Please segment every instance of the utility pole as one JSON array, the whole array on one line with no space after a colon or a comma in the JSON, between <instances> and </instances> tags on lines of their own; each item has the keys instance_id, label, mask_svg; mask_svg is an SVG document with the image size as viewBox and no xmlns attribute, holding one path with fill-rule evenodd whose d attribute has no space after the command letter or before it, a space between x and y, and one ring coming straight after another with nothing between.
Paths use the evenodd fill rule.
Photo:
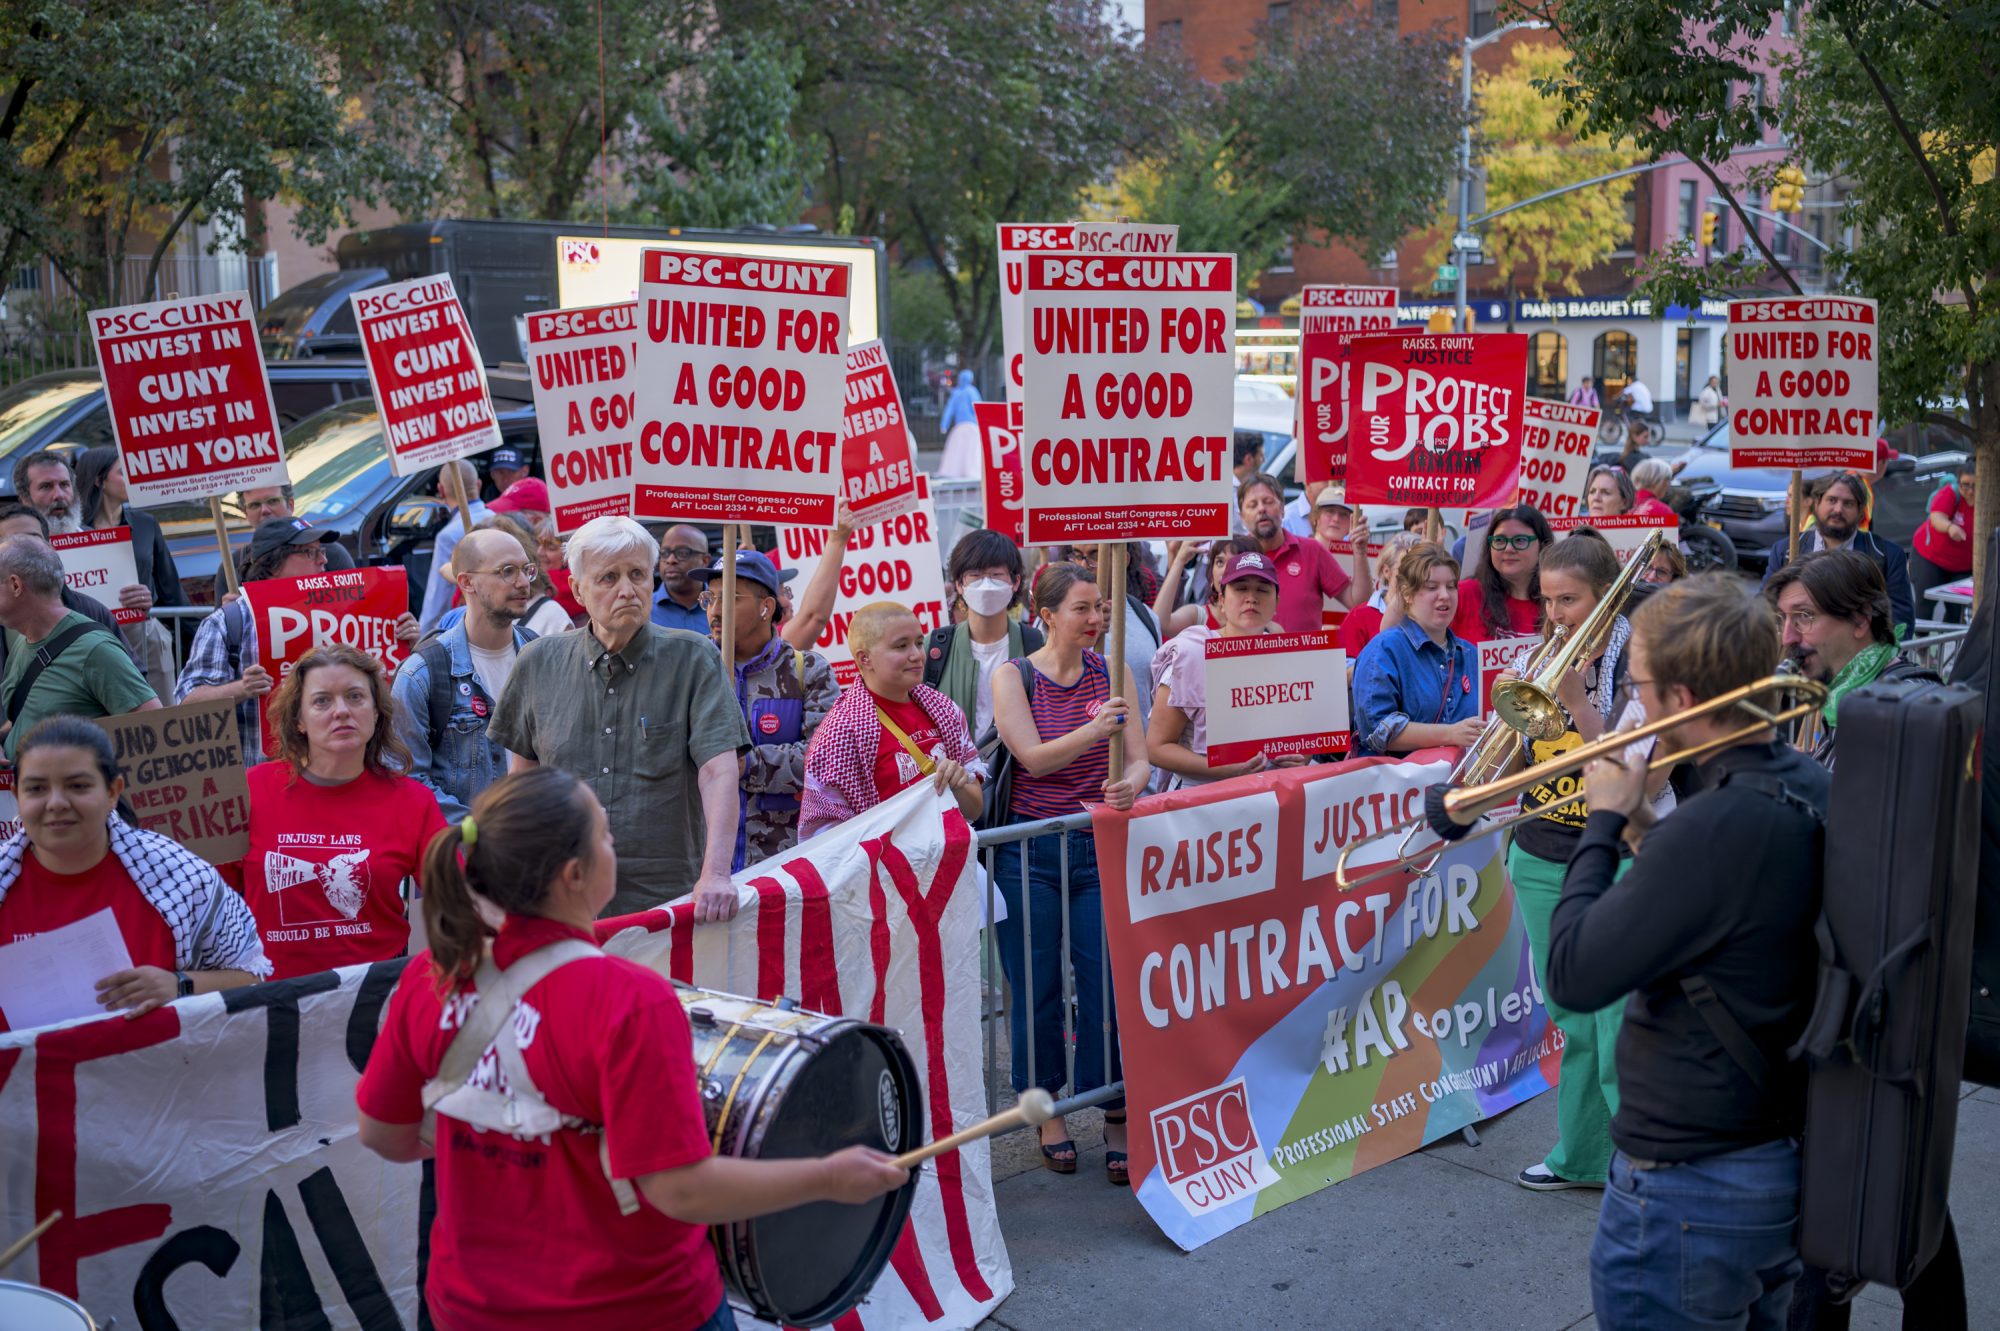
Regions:
<instances>
[{"instance_id":1,"label":"utility pole","mask_svg":"<svg viewBox=\"0 0 2000 1331\"><path fill-rule=\"evenodd\" d=\"M1462 130L1458 166L1459 175L1457 217L1453 251L1457 273L1455 284L1455 325L1459 332L1469 331L1468 306L1468 259L1473 251L1462 246L1461 239L1470 236L1472 169L1472 52L1515 31L1545 29L1549 24L1540 20L1525 20L1507 24L1477 38L1467 37L1462 40L1461 79Z\"/></svg>"}]
</instances>

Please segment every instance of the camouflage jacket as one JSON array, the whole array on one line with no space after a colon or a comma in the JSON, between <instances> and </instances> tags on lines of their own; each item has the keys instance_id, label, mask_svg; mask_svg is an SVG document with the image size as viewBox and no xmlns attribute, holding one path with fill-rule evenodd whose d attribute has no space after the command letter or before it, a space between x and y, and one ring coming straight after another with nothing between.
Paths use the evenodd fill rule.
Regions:
<instances>
[{"instance_id":1,"label":"camouflage jacket","mask_svg":"<svg viewBox=\"0 0 2000 1331\"><path fill-rule=\"evenodd\" d=\"M739 828L733 868L738 870L788 850L795 844L807 749L820 723L837 701L840 691L827 660L815 652L794 650L775 634L763 650L735 667L735 690L752 743L743 760Z\"/></svg>"}]
</instances>

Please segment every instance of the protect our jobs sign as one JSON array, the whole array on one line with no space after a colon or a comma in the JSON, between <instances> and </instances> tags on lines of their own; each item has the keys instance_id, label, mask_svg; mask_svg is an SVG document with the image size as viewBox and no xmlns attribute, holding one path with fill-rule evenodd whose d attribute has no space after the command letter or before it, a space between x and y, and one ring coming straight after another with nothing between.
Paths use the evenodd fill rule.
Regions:
<instances>
[{"instance_id":1,"label":"protect our jobs sign","mask_svg":"<svg viewBox=\"0 0 2000 1331\"><path fill-rule=\"evenodd\" d=\"M634 513L639 518L829 526L840 475L850 270L846 263L756 258L649 249L644 251L638 299L643 318L636 405L639 424Z\"/></svg>"},{"instance_id":2,"label":"protect our jobs sign","mask_svg":"<svg viewBox=\"0 0 2000 1331\"><path fill-rule=\"evenodd\" d=\"M1350 742L1346 655L1326 632L1292 634L1211 636L1205 646L1208 756L1212 766L1243 762L1261 755L1267 758L1346 751Z\"/></svg>"},{"instance_id":3,"label":"protect our jobs sign","mask_svg":"<svg viewBox=\"0 0 2000 1331\"><path fill-rule=\"evenodd\" d=\"M1731 466L1784 469L1825 468L1874 469L1880 424L1878 390L1879 339L1876 301L1852 296L1735 300L1729 303L1728 354L1731 384L1729 430Z\"/></svg>"},{"instance_id":4,"label":"protect our jobs sign","mask_svg":"<svg viewBox=\"0 0 2000 1331\"><path fill-rule=\"evenodd\" d=\"M975 415L980 434L983 525L1019 546L1026 544L1023 520L1023 482L1020 445L1022 409L1019 403L983 402L974 405Z\"/></svg>"},{"instance_id":5,"label":"protect our jobs sign","mask_svg":"<svg viewBox=\"0 0 2000 1331\"><path fill-rule=\"evenodd\" d=\"M1302 480L1308 483L1344 479L1348 430L1345 370L1353 342L1360 335L1401 335L1395 326L1397 291L1393 288L1311 284L1301 291L1298 395L1296 399L1295 424L1303 467Z\"/></svg>"},{"instance_id":6,"label":"protect our jobs sign","mask_svg":"<svg viewBox=\"0 0 2000 1331\"><path fill-rule=\"evenodd\" d=\"M1595 436L1601 414L1599 408L1530 398L1524 404L1519 496L1517 502L1537 508L1552 519L1578 516L1582 513Z\"/></svg>"},{"instance_id":7,"label":"protect our jobs sign","mask_svg":"<svg viewBox=\"0 0 2000 1331\"><path fill-rule=\"evenodd\" d=\"M876 601L891 600L911 608L925 634L950 622L950 603L944 582L933 505L925 478L919 473L919 497L916 509L854 532L844 552L832 614L813 647L828 661L842 688L853 686L858 676L846 637L856 610ZM809 586L825 555L827 532L820 529L792 526L778 528L779 545L774 557L780 566L798 568L798 586Z\"/></svg>"},{"instance_id":8,"label":"protect our jobs sign","mask_svg":"<svg viewBox=\"0 0 2000 1331\"><path fill-rule=\"evenodd\" d=\"M1222 537L1228 533L1233 439L1235 255L1213 254L1130 258L1035 255L1026 263L1028 338L1024 364L1027 388L1022 441L1026 537L1029 544Z\"/></svg>"},{"instance_id":9,"label":"protect our jobs sign","mask_svg":"<svg viewBox=\"0 0 2000 1331\"><path fill-rule=\"evenodd\" d=\"M396 633L396 622L409 608L406 572L402 566L371 566L286 579L269 579L246 584L244 591L255 616L260 663L271 676L275 688L305 655L318 646L339 644L352 647L378 660L386 675L392 675L407 653ZM264 746L267 753L274 751L267 717L270 694L263 698L266 715Z\"/></svg>"},{"instance_id":10,"label":"protect our jobs sign","mask_svg":"<svg viewBox=\"0 0 2000 1331\"><path fill-rule=\"evenodd\" d=\"M1350 432L1346 494L1350 502L1400 506L1499 508L1512 504L1518 489L1527 357L1526 334L1428 334L1400 339L1363 337L1353 346L1349 375Z\"/></svg>"},{"instance_id":11,"label":"protect our jobs sign","mask_svg":"<svg viewBox=\"0 0 2000 1331\"><path fill-rule=\"evenodd\" d=\"M131 502L139 508L207 499L225 491L288 483L278 423L247 292L186 298L92 311L89 320L114 432L126 472Z\"/></svg>"},{"instance_id":12,"label":"protect our jobs sign","mask_svg":"<svg viewBox=\"0 0 2000 1331\"><path fill-rule=\"evenodd\" d=\"M124 608L120 603L121 589L140 583L130 528L122 526L52 535L50 543L61 559L66 586L106 608L120 626L146 620L148 612Z\"/></svg>"},{"instance_id":13,"label":"protect our jobs sign","mask_svg":"<svg viewBox=\"0 0 2000 1331\"><path fill-rule=\"evenodd\" d=\"M441 274L359 291L350 298L395 475L402 476L497 447L501 441L482 362L449 274Z\"/></svg>"},{"instance_id":14,"label":"protect our jobs sign","mask_svg":"<svg viewBox=\"0 0 2000 1331\"><path fill-rule=\"evenodd\" d=\"M916 455L899 391L881 341L873 340L847 349L846 360L844 435L842 449L842 492L856 526L871 525L915 510L918 504Z\"/></svg>"},{"instance_id":15,"label":"protect our jobs sign","mask_svg":"<svg viewBox=\"0 0 2000 1331\"><path fill-rule=\"evenodd\" d=\"M526 319L526 347L546 475L557 531L567 535L596 517L630 515L633 501L634 388L637 353L637 304L629 301L602 306L529 313Z\"/></svg>"}]
</instances>

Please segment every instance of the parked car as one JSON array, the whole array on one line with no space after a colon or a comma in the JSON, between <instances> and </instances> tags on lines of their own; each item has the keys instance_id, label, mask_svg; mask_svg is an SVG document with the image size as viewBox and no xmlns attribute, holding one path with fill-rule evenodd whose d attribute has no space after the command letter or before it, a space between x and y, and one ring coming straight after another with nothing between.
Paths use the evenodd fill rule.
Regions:
<instances>
[{"instance_id":1,"label":"parked car","mask_svg":"<svg viewBox=\"0 0 2000 1331\"><path fill-rule=\"evenodd\" d=\"M354 267L322 273L289 288L257 313L259 335L267 361L326 356L358 356L362 348L350 298L353 293L389 282L388 271L378 267Z\"/></svg>"}]
</instances>

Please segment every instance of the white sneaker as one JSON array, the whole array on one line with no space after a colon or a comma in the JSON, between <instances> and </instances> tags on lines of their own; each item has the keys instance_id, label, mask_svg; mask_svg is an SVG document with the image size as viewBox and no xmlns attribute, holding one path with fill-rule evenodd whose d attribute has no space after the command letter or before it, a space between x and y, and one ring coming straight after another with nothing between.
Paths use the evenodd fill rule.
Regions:
<instances>
[{"instance_id":1,"label":"white sneaker","mask_svg":"<svg viewBox=\"0 0 2000 1331\"><path fill-rule=\"evenodd\" d=\"M1521 1171L1516 1180L1519 1186L1534 1191L1555 1191L1573 1189L1602 1189L1605 1185L1600 1181L1592 1182L1567 1179L1557 1175L1544 1164L1538 1163Z\"/></svg>"}]
</instances>

